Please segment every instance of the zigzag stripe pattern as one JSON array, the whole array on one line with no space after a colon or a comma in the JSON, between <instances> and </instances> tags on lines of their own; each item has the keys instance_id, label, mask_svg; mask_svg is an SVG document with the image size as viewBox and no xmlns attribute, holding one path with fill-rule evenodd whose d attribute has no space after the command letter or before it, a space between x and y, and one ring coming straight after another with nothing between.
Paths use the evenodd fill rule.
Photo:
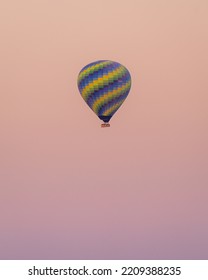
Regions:
<instances>
[{"instance_id":1,"label":"zigzag stripe pattern","mask_svg":"<svg viewBox=\"0 0 208 280\"><path fill-rule=\"evenodd\" d=\"M95 113L98 117L106 122L108 122L110 119L122 104L128 95L131 87L131 77L129 71L122 65L116 62L111 61L107 60L100 60L87 65L80 72L78 78L78 87L81 95L88 105Z\"/></svg>"}]
</instances>

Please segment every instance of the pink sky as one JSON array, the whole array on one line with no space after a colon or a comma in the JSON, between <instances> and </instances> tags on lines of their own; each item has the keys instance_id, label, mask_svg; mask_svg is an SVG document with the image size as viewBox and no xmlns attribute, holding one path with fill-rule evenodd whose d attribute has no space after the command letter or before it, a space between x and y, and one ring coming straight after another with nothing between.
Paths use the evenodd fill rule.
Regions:
<instances>
[{"instance_id":1,"label":"pink sky","mask_svg":"<svg viewBox=\"0 0 208 280\"><path fill-rule=\"evenodd\" d=\"M208 128L208 81L207 77L208 69L208 0L178 0L174 1L158 0L89 0L85 1L23 0L16 1L6 0L0 6L0 30L1 34L0 57L0 195L0 259L208 259L208 224L207 220L208 206ZM132 77L132 89L124 104L112 119L110 129L100 129L100 121L84 102L77 89L77 76L82 67L89 63L101 59L118 61L129 69Z\"/></svg>"}]
</instances>

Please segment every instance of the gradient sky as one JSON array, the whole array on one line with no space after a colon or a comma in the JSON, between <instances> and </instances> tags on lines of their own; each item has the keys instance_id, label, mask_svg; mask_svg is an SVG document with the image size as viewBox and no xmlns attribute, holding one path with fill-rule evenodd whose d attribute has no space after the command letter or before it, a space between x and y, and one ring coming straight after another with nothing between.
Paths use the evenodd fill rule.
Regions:
<instances>
[{"instance_id":1,"label":"gradient sky","mask_svg":"<svg viewBox=\"0 0 208 280\"><path fill-rule=\"evenodd\" d=\"M0 259L208 259L208 146L208 77L208 0L202 0L78 0L17 0L7 0L0 3L0 126L1 130L0 143ZM120 62L128 68L132 77L132 89L124 104L112 119L110 128L100 129L100 121L84 102L77 89L77 76L81 68L87 64L100 59L107 59Z\"/></svg>"}]
</instances>

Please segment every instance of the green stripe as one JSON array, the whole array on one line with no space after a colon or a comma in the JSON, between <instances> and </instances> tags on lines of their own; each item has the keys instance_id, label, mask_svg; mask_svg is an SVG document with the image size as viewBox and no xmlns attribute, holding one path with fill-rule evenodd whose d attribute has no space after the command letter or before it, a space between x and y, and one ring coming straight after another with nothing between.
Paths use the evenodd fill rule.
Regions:
<instances>
[{"instance_id":1,"label":"green stripe","mask_svg":"<svg viewBox=\"0 0 208 280\"><path fill-rule=\"evenodd\" d=\"M85 78L94 72L104 68L105 67L111 64L113 64L113 62L109 61L103 61L105 62L100 62L97 64L90 66L82 71L81 71L79 75L78 80L79 83Z\"/></svg>"},{"instance_id":2,"label":"green stripe","mask_svg":"<svg viewBox=\"0 0 208 280\"><path fill-rule=\"evenodd\" d=\"M95 113L98 113L102 106L106 105L106 104L111 102L112 100L117 98L118 97L119 97L124 94L124 93L130 89L131 85L131 83L128 88L125 88L120 91L116 97L110 98L110 96L107 100L107 103L106 100L101 101L98 106L97 112ZM110 91L106 92L103 96L104 96L109 93L109 92ZM95 100L92 105L92 107L95 101L96 103L96 100Z\"/></svg>"},{"instance_id":3,"label":"green stripe","mask_svg":"<svg viewBox=\"0 0 208 280\"><path fill-rule=\"evenodd\" d=\"M109 80L104 82L99 86L95 85L91 90L87 91L87 94L86 99L88 99L89 95L93 93L95 89L98 90L102 89L106 86L110 85L111 84L126 74L127 71L126 68L122 67L124 68L122 68L120 73L116 74L108 79ZM120 67L122 66L119 66L118 68L114 69L110 72L107 74L110 74L111 73ZM98 80L96 79L97 80L92 80L94 81Z\"/></svg>"}]
</instances>

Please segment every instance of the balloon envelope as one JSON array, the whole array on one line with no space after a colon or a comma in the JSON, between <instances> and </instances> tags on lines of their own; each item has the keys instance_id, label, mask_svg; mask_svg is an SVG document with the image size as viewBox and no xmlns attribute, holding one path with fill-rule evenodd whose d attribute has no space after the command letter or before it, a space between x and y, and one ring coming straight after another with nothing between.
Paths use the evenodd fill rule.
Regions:
<instances>
[{"instance_id":1,"label":"balloon envelope","mask_svg":"<svg viewBox=\"0 0 208 280\"><path fill-rule=\"evenodd\" d=\"M88 105L100 119L107 123L119 108L122 104L128 95L131 87L131 77L129 72L124 66L119 63L108 60L101 60L89 64L83 68L80 72L78 76L78 87L82 97Z\"/></svg>"}]
</instances>

